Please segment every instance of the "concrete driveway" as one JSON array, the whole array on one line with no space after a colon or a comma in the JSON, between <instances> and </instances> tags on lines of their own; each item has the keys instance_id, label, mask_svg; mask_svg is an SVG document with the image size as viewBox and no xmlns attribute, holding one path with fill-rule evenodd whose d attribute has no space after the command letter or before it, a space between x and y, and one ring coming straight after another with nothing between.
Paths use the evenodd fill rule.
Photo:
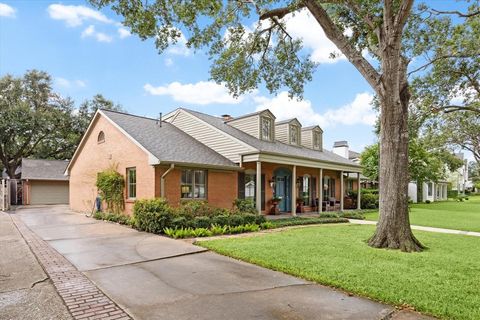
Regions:
<instances>
[{"instance_id":1,"label":"concrete driveway","mask_svg":"<svg viewBox=\"0 0 480 320\"><path fill-rule=\"evenodd\" d=\"M207 251L203 248L180 241L137 231L115 224L98 221L70 211L64 206L21 208L15 212L29 228L70 261L77 269L81 271L107 295L135 319L345 319L381 319L394 313L393 307L350 295L277 272L242 262ZM421 319L420 315L400 312L392 314L394 319Z\"/></svg>"}]
</instances>

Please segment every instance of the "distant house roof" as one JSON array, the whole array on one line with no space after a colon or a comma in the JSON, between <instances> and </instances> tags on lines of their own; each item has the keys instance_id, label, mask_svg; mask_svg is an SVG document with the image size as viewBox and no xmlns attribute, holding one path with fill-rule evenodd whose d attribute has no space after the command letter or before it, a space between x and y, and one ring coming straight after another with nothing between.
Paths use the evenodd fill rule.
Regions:
<instances>
[{"instance_id":1,"label":"distant house roof","mask_svg":"<svg viewBox=\"0 0 480 320\"><path fill-rule=\"evenodd\" d=\"M262 152L279 154L296 157L307 158L314 160L332 162L346 165L360 167L357 163L351 161L324 149L323 151L315 150L300 146L295 146L276 141L267 141L256 138L226 123L220 118L184 108L181 109L195 116L214 127L224 132Z\"/></svg>"},{"instance_id":2,"label":"distant house roof","mask_svg":"<svg viewBox=\"0 0 480 320\"><path fill-rule=\"evenodd\" d=\"M349 159L355 159L360 158L360 156L361 154L357 152L353 151L350 151L349 149Z\"/></svg>"},{"instance_id":3,"label":"distant house roof","mask_svg":"<svg viewBox=\"0 0 480 320\"><path fill-rule=\"evenodd\" d=\"M64 175L65 170L69 163L69 161L65 160L54 160L32 159L28 159L24 158L22 162L21 178L24 180L55 180L68 181L69 177Z\"/></svg>"},{"instance_id":4,"label":"distant house roof","mask_svg":"<svg viewBox=\"0 0 480 320\"><path fill-rule=\"evenodd\" d=\"M142 146L162 162L167 163L177 163L207 165L213 166L232 167L239 168L236 164L204 145L171 124L163 121L160 126L158 120L109 110L101 110L102 113L122 129Z\"/></svg>"}]
</instances>

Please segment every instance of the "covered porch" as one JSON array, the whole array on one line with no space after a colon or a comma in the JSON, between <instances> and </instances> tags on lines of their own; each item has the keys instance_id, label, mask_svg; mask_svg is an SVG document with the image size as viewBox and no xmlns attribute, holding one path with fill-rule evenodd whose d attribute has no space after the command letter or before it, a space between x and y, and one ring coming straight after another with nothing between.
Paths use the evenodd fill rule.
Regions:
<instances>
[{"instance_id":1,"label":"covered porch","mask_svg":"<svg viewBox=\"0 0 480 320\"><path fill-rule=\"evenodd\" d=\"M361 209L360 175L361 167L355 164L347 165L305 160L300 161L276 155L266 159L265 155L259 154L257 159L250 161L250 157L244 156L241 166L245 169L239 178L239 197L254 200L259 213L268 215L291 216L312 214L314 215L320 212Z\"/></svg>"}]
</instances>

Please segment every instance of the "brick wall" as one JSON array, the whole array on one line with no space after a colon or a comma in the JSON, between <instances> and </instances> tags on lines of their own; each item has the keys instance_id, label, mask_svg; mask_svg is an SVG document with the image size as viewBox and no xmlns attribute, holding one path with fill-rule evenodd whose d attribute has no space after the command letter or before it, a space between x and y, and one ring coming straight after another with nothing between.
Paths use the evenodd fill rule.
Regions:
<instances>
[{"instance_id":1,"label":"brick wall","mask_svg":"<svg viewBox=\"0 0 480 320\"><path fill-rule=\"evenodd\" d=\"M95 185L97 174L113 165L116 165L117 171L125 176L127 167L136 167L137 173L137 199L154 197L155 193L155 171L154 167L148 164L148 158L147 154L101 115L96 119L91 131L86 137L85 143L79 151L78 156L71 165L70 174L70 206L72 210L79 211L88 211L92 210L97 192ZM105 132L105 142L101 143L97 143L97 138L100 131ZM131 213L133 202L127 200L126 205L126 212Z\"/></svg>"}]
</instances>

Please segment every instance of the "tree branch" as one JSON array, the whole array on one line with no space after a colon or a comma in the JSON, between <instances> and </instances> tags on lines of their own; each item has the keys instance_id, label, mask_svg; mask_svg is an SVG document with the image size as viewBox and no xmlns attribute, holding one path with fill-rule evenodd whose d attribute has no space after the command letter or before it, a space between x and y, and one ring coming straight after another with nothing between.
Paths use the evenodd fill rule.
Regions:
<instances>
[{"instance_id":1,"label":"tree branch","mask_svg":"<svg viewBox=\"0 0 480 320\"><path fill-rule=\"evenodd\" d=\"M380 76L376 70L348 40L337 27L320 4L314 0L304 0L305 5L315 18L322 28L326 35L359 71L374 89L379 93L381 92L380 87Z\"/></svg>"},{"instance_id":2,"label":"tree branch","mask_svg":"<svg viewBox=\"0 0 480 320\"><path fill-rule=\"evenodd\" d=\"M476 11L469 13L463 13L457 10L451 11L444 11L433 9L431 9L432 12L436 14L454 14L459 16L460 17L469 18L478 15L480 15L480 11Z\"/></svg>"},{"instance_id":3,"label":"tree branch","mask_svg":"<svg viewBox=\"0 0 480 320\"><path fill-rule=\"evenodd\" d=\"M422 70L426 68L432 64L440 60L451 58L466 58L464 59L470 58L474 55L467 54L449 54L447 55L442 55L430 60L430 61L423 65L409 72L408 75L409 76L412 74ZM476 54L480 54L480 51L479 53Z\"/></svg>"},{"instance_id":4,"label":"tree branch","mask_svg":"<svg viewBox=\"0 0 480 320\"><path fill-rule=\"evenodd\" d=\"M395 30L395 32L397 35L401 33L407 21L411 11L411 9L413 5L413 0L403 0L401 5L395 18L394 26Z\"/></svg>"},{"instance_id":5,"label":"tree branch","mask_svg":"<svg viewBox=\"0 0 480 320\"><path fill-rule=\"evenodd\" d=\"M436 112L438 112L442 111L445 113L450 113L458 111L470 111L475 112L480 114L480 109L470 106L449 105L448 105L440 108L436 108L432 109Z\"/></svg>"},{"instance_id":6,"label":"tree branch","mask_svg":"<svg viewBox=\"0 0 480 320\"><path fill-rule=\"evenodd\" d=\"M287 7L273 9L269 11L265 12L260 15L259 20L265 20L271 18L275 18L275 17L279 19L283 18L284 16L288 14L296 11L304 7L304 5L303 4L299 4L299 5Z\"/></svg>"}]
</instances>

